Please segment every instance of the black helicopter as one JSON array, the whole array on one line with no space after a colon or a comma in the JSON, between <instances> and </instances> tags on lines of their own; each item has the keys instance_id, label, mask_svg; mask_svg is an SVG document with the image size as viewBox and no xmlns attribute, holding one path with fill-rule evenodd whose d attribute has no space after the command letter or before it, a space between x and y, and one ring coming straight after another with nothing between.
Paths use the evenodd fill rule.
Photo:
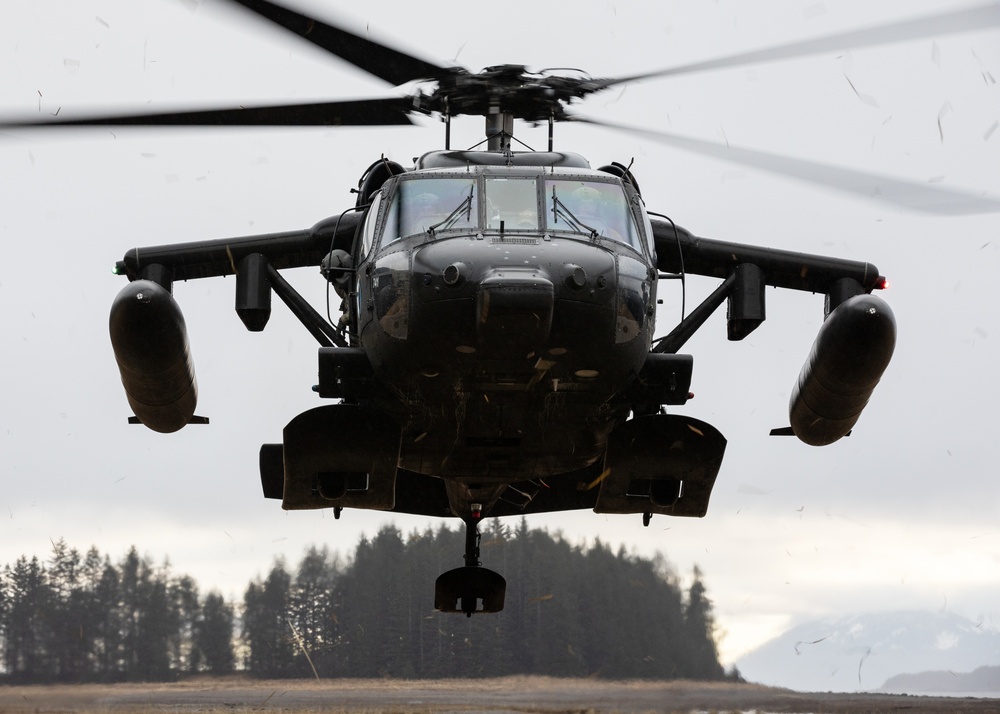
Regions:
<instances>
[{"instance_id":1,"label":"black helicopter","mask_svg":"<svg viewBox=\"0 0 1000 714\"><path fill-rule=\"evenodd\" d=\"M263 496L281 500L284 509L371 509L462 519L466 525L465 566L442 574L436 583L435 608L470 615L503 609L505 579L480 563L478 524L483 518L588 508L600 513L641 514L646 526L653 514L704 517L727 441L710 423L672 411L689 400L693 358L681 349L713 312L726 302L728 339L741 341L765 320L765 286L825 294L825 321L790 396L790 426L771 433L790 434L811 445L830 445L851 431L892 356L896 331L892 310L872 292L888 285L873 264L696 237L648 208L630 166L615 162L595 169L582 155L553 150L554 124L586 120L566 108L593 93L636 80L753 61L752 56L622 78L569 77L503 64L476 73L428 62L267 0L231 0L394 86L419 80L423 89L401 98L13 122L5 126L45 125L254 126L408 125L413 114L440 116L446 127L444 149L427 152L408 167L382 157L362 173L354 206L301 231L132 249L115 269L130 280L111 306L110 336L134 421L164 434L205 419L196 415L197 387L183 316L171 293L174 281L236 275L236 312L251 332L265 329L275 293L319 342L317 396L332 401L291 418L278 442L259 449ZM655 336L658 283L690 274L719 278L720 286L663 337ZM280 270L315 265L343 302L336 325L307 303L282 276ZM450 120L463 115L485 116L485 148L451 149ZM549 124L547 151L517 150L514 121Z\"/></svg>"}]
</instances>

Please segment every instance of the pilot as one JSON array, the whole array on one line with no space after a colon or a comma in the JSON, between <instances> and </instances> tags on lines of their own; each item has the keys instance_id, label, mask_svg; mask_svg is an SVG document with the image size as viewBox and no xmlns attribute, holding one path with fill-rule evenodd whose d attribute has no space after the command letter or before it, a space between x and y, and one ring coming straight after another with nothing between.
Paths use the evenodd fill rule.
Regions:
<instances>
[{"instance_id":1,"label":"pilot","mask_svg":"<svg viewBox=\"0 0 1000 714\"><path fill-rule=\"evenodd\" d=\"M588 186L583 186L573 191L572 196L576 215L581 218L586 217L599 217L600 199L600 192L593 188Z\"/></svg>"},{"instance_id":2,"label":"pilot","mask_svg":"<svg viewBox=\"0 0 1000 714\"><path fill-rule=\"evenodd\" d=\"M441 214L439 197L432 193L427 192L416 195L411 201L411 232L424 231L445 217Z\"/></svg>"},{"instance_id":3,"label":"pilot","mask_svg":"<svg viewBox=\"0 0 1000 714\"><path fill-rule=\"evenodd\" d=\"M601 193L596 189L589 186L582 186L571 193L574 216L587 227L593 229L601 236L621 240L621 236L619 232L609 226L603 217L601 209L602 205Z\"/></svg>"}]
</instances>

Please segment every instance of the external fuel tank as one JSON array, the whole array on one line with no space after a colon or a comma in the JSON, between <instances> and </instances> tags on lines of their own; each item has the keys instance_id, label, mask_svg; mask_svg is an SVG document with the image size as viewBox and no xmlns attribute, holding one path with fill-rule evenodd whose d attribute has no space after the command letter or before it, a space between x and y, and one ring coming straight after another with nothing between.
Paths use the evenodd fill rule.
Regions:
<instances>
[{"instance_id":1,"label":"external fuel tank","mask_svg":"<svg viewBox=\"0 0 1000 714\"><path fill-rule=\"evenodd\" d=\"M836 442L853 428L890 360L894 349L896 334L895 318L887 303L872 294L860 294L846 300L830 313L819 332L791 395L789 413L792 432L802 441L815 447Z\"/></svg>"},{"instance_id":2,"label":"external fuel tank","mask_svg":"<svg viewBox=\"0 0 1000 714\"><path fill-rule=\"evenodd\" d=\"M179 307L170 292L155 282L144 280L137 280L128 284L118 295L112 305L109 322L111 342L129 403L139 421L152 430L163 433L176 432L191 421L197 404L197 383L189 349L185 322Z\"/></svg>"}]
</instances>

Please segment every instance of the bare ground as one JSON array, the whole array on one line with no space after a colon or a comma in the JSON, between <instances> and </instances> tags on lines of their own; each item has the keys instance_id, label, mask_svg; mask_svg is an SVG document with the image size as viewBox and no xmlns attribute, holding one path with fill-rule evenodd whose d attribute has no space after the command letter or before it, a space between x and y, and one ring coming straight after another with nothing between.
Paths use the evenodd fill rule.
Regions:
<instances>
[{"instance_id":1,"label":"bare ground","mask_svg":"<svg viewBox=\"0 0 1000 714\"><path fill-rule=\"evenodd\" d=\"M0 687L0 714L31 712L98 714L174 712L186 713L303 712L450 714L477 712L532 714L554 714L564 712L595 714L623 712L652 713L772 713L820 714L952 712L958 714L977 712L1000 712L999 699L946 698L868 694L801 693L749 684L689 682L618 682L527 677L422 681L381 680L265 681L235 677L222 679L197 678L171 684L16 686Z\"/></svg>"}]
</instances>

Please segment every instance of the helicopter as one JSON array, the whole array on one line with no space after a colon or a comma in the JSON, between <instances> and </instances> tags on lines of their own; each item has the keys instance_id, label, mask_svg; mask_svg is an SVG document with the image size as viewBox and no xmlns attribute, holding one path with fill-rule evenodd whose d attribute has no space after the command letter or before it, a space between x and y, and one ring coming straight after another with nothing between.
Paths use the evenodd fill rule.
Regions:
<instances>
[{"instance_id":1,"label":"helicopter","mask_svg":"<svg viewBox=\"0 0 1000 714\"><path fill-rule=\"evenodd\" d=\"M356 125L403 124L415 113L444 118L445 149L427 152L409 167L381 158L360 175L354 206L303 231L134 249L126 254L116 271L130 280L112 305L111 338L135 422L168 434L197 420L197 385L181 312L171 294L174 281L236 275L236 311L250 331L264 330L275 293L319 342L317 392L331 402L289 420L280 441L260 449L260 476L265 497L279 499L286 510L364 508L462 519L467 526L465 565L438 580L435 607L466 614L502 609L504 580L480 564L477 527L482 518L572 509L642 515L704 516L724 454L726 440L712 425L674 412L690 399L693 357L682 353L687 340L726 302L729 339L743 339L765 320L765 286L824 294L826 320L792 394L788 433L816 446L832 443L852 430L891 356L896 327L889 306L875 295L887 282L872 264L699 238L648 209L631 166L614 163L594 169L582 155L559 151L520 151L515 147L514 121L555 123L584 120L567 111L568 104L635 78L596 79L534 74L516 64L491 67L477 74L428 63L270 2L238 3L393 84L423 80L434 88L400 99L69 120L53 124L279 124ZM659 283L690 274L719 278L719 288L664 337L655 336ZM281 277L282 269L316 266L343 303L336 324L316 312ZM484 116L485 148L452 150L448 129L453 116Z\"/></svg>"}]
</instances>

